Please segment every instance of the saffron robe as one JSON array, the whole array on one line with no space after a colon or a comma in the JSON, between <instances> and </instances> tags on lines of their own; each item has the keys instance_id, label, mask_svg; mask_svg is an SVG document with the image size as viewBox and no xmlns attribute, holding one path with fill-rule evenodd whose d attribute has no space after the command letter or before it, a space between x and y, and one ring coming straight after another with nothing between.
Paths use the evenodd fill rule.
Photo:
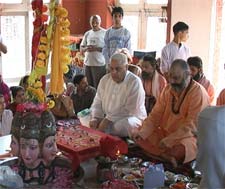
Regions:
<instances>
[{"instance_id":1,"label":"saffron robe","mask_svg":"<svg viewBox=\"0 0 225 189\"><path fill-rule=\"evenodd\" d=\"M207 80L204 74L198 82L206 89L206 90L210 98L210 103L212 103L214 99L215 93L213 85L212 85L208 79Z\"/></svg>"},{"instance_id":2,"label":"saffron robe","mask_svg":"<svg viewBox=\"0 0 225 189\"><path fill-rule=\"evenodd\" d=\"M165 148L161 149L159 145L161 141L167 148L171 148L176 145L180 144L184 145L185 149L185 156L184 163L188 162L195 159L197 151L196 138L195 134L197 130L197 120L199 112L209 105L209 98L207 93L203 86L192 80L191 82L190 88L187 92L184 98L183 97L185 93L185 88L179 96L172 88L171 85L167 85L162 92L153 109L149 116L145 119L139 132L143 139L138 142L138 143L144 150L153 155L158 156L165 152ZM175 108L179 104L181 104L179 110L177 114L172 111L172 102L174 98L176 102L174 106Z\"/></svg>"}]
</instances>

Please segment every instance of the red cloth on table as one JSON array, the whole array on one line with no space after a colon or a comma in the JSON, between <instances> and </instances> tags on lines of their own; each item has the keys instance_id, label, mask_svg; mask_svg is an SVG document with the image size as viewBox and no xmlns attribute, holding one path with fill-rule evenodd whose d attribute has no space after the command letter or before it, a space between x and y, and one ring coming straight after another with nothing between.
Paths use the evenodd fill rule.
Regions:
<instances>
[{"instance_id":1,"label":"red cloth on table","mask_svg":"<svg viewBox=\"0 0 225 189\"><path fill-rule=\"evenodd\" d=\"M108 156L113 159L117 158L118 154L118 149L120 154L124 154L128 153L128 145L123 140L118 137L112 136L96 130L83 126L78 125L80 126L74 126L76 127L87 132L91 134L98 135L100 139L99 140L97 144L93 146L89 146L83 147L81 144L80 148L74 147L74 148L69 144L62 143L58 141L57 144L59 149L67 153L69 155L65 155L68 156L72 161L73 165L73 169L76 170L76 169L80 163L89 159L92 158L99 156L99 155ZM67 131L65 130L63 133L65 138L66 135L68 138L73 137L73 135Z\"/></svg>"},{"instance_id":2,"label":"red cloth on table","mask_svg":"<svg viewBox=\"0 0 225 189\"><path fill-rule=\"evenodd\" d=\"M121 154L127 154L128 152L128 145L123 140L119 138L114 136L106 135L107 136L103 136L100 140L101 155L108 156L113 159L116 159L118 155L118 151Z\"/></svg>"}]
</instances>

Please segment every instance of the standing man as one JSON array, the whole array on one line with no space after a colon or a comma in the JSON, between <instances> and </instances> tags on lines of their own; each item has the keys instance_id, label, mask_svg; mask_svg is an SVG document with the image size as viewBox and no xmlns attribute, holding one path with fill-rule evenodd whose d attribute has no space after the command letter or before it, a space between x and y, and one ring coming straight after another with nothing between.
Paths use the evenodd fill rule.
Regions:
<instances>
[{"instance_id":1,"label":"standing man","mask_svg":"<svg viewBox=\"0 0 225 189\"><path fill-rule=\"evenodd\" d=\"M84 61L85 67L85 74L87 78L89 84L97 89L98 84L103 75L105 75L106 72L105 61L104 57L102 53L102 49L104 45L104 43L105 29L104 29L100 27L101 21L101 17L98 15L94 15L90 17L90 24L92 29L86 32L81 43L81 53L85 53L85 57Z\"/></svg>"},{"instance_id":2,"label":"standing man","mask_svg":"<svg viewBox=\"0 0 225 189\"><path fill-rule=\"evenodd\" d=\"M215 91L214 93L214 88L212 84L210 82L206 77L203 72L203 64L201 58L197 56L193 57L189 57L187 61L187 62L189 65L191 73L193 79L202 85L206 90L210 98L210 103L212 103L214 99Z\"/></svg>"},{"instance_id":3,"label":"standing man","mask_svg":"<svg viewBox=\"0 0 225 189\"><path fill-rule=\"evenodd\" d=\"M175 59L182 59L186 61L187 59L190 55L190 49L183 43L187 41L188 37L188 33L189 27L186 23L182 22L178 22L173 26L173 30L174 36L173 41L168 44L162 49L161 58L161 62L160 67L161 71L164 75L168 82L168 72L172 63Z\"/></svg>"},{"instance_id":4,"label":"standing man","mask_svg":"<svg viewBox=\"0 0 225 189\"><path fill-rule=\"evenodd\" d=\"M129 136L131 130L135 127L139 127L142 123L142 122L146 117L146 112L144 104L145 98L145 94L142 83L140 78L129 71L128 70L128 65L127 56L121 53L114 53L111 58L110 69L110 73L105 75L100 81L98 89L91 108L91 116L90 127L115 135L123 137Z\"/></svg>"},{"instance_id":5,"label":"standing man","mask_svg":"<svg viewBox=\"0 0 225 189\"><path fill-rule=\"evenodd\" d=\"M118 49L127 48L130 52L131 50L131 35L129 31L121 25L123 24L121 23L124 15L123 9L120 7L114 7L112 11L112 15L113 23L112 27L111 27L106 31L105 38L104 37L105 44L103 49L103 53L105 58L106 64L109 64L109 61L111 57L115 52Z\"/></svg>"}]
</instances>

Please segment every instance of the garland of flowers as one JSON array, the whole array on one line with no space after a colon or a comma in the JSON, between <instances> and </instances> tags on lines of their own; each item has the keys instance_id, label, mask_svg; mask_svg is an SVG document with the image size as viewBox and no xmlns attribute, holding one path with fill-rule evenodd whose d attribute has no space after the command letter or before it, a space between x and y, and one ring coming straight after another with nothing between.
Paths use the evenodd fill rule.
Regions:
<instances>
[{"instance_id":1,"label":"garland of flowers","mask_svg":"<svg viewBox=\"0 0 225 189\"><path fill-rule=\"evenodd\" d=\"M67 10L61 6L57 4L58 0L51 0L49 6L49 22L47 25L48 15L44 14L48 10L47 6L43 5L43 0L33 0L31 4L34 11L35 19L33 23L34 29L32 41L32 69L31 73L29 77L29 86L27 89L27 95L29 100L37 104L40 103L44 103L47 101L45 93L42 86L41 77L47 75L48 61L50 52L52 49L51 72L51 77L50 90L51 94L57 95L63 93L63 74L68 72L68 67L67 65L71 62L70 57L70 51L69 47L70 42L69 38L70 32L69 28L70 24L69 20L66 18L68 14ZM50 100L47 103L50 108L54 106L54 101Z\"/></svg>"},{"instance_id":2,"label":"garland of flowers","mask_svg":"<svg viewBox=\"0 0 225 189\"><path fill-rule=\"evenodd\" d=\"M46 36L46 29L47 25L48 15L44 14L48 9L46 5L43 5L43 1L41 0L33 0L31 4L32 4L32 8L34 11L35 19L33 23L34 29L33 28L32 47L32 71L29 78L29 81L32 85L38 77L38 80L42 75L46 75L46 68L47 62L45 61L46 59L47 44L48 42Z\"/></svg>"},{"instance_id":3,"label":"garland of flowers","mask_svg":"<svg viewBox=\"0 0 225 189\"><path fill-rule=\"evenodd\" d=\"M55 27L53 39L53 48L52 52L51 69L51 73L50 90L51 94L55 95L62 94L64 89L63 86L64 82L63 78L63 74L68 72L68 65L71 61L70 52L69 46L70 42L69 38L70 32L69 28L70 24L69 20L67 19L68 11L60 5L55 6L55 14L57 22L55 23Z\"/></svg>"}]
</instances>

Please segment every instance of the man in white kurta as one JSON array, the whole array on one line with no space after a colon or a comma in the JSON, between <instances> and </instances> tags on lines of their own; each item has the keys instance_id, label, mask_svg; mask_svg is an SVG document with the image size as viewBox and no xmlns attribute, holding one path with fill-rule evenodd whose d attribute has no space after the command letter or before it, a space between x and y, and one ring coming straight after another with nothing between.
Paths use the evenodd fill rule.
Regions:
<instances>
[{"instance_id":1,"label":"man in white kurta","mask_svg":"<svg viewBox=\"0 0 225 189\"><path fill-rule=\"evenodd\" d=\"M199 116L199 120L197 136L198 136L197 140L198 146L197 165L197 169L202 173L202 177L199 189L200 188L205 188L212 189L221 188L225 188L225 160L224 162L225 156L225 106L212 106L205 109L201 112Z\"/></svg>"},{"instance_id":2,"label":"man in white kurta","mask_svg":"<svg viewBox=\"0 0 225 189\"><path fill-rule=\"evenodd\" d=\"M119 53L115 53L111 58L110 69L110 73L104 76L100 81L94 101L91 108L91 116L92 118L90 124L91 127L111 134L123 137L128 136L130 132L133 127L138 127L146 117L145 102L145 94L142 83L139 77L127 70L128 66L127 59L126 55Z\"/></svg>"},{"instance_id":3,"label":"man in white kurta","mask_svg":"<svg viewBox=\"0 0 225 189\"><path fill-rule=\"evenodd\" d=\"M186 46L184 42L186 42L188 38L188 33L189 27L186 23L182 22L178 22L173 26L173 30L174 36L173 41L172 41L165 46L162 50L161 56L161 60L160 69L166 78L167 80L168 78L168 72L172 63L175 59L182 59L186 61L187 59L190 55L191 54L190 51L189 47Z\"/></svg>"}]
</instances>

